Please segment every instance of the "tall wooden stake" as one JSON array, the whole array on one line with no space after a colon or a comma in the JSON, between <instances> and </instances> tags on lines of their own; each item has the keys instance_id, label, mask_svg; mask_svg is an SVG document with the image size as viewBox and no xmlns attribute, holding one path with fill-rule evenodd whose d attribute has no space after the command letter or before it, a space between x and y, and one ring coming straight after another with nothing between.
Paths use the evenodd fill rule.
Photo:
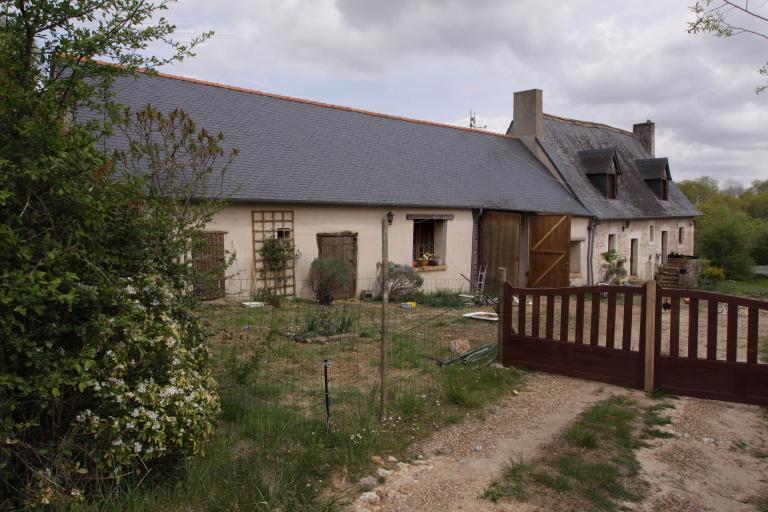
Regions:
<instances>
[{"instance_id":1,"label":"tall wooden stake","mask_svg":"<svg viewBox=\"0 0 768 512\"><path fill-rule=\"evenodd\" d=\"M656 309L657 311L656 296L657 292L655 280L651 280L646 283L646 293L645 297L646 301L645 336L645 354L644 391L649 394L653 392L654 387L655 339Z\"/></svg>"},{"instance_id":2,"label":"tall wooden stake","mask_svg":"<svg viewBox=\"0 0 768 512\"><path fill-rule=\"evenodd\" d=\"M382 216L382 223L382 294L381 327L380 358L380 416L383 421L386 415L386 381L387 359L387 311L389 298L388 231L389 225L386 216Z\"/></svg>"},{"instance_id":3,"label":"tall wooden stake","mask_svg":"<svg viewBox=\"0 0 768 512\"><path fill-rule=\"evenodd\" d=\"M502 364L503 334L503 326L505 325L506 319L505 315L509 313L504 308L504 284L507 280L507 269L503 267L499 267L500 285L498 300L498 330L497 353L497 363Z\"/></svg>"}]
</instances>

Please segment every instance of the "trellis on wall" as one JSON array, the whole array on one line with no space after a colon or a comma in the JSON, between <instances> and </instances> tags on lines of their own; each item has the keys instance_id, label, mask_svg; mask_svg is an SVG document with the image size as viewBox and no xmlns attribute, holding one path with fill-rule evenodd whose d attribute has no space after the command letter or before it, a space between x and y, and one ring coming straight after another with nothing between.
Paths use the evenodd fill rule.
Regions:
<instances>
[{"instance_id":1,"label":"trellis on wall","mask_svg":"<svg viewBox=\"0 0 768 512\"><path fill-rule=\"evenodd\" d=\"M290 260L281 276L269 276L264 270L264 263L261 252L265 239L274 238L290 240L293 244L294 236L294 212L290 210L253 210L252 215L253 248L252 281L254 290L276 289L278 293L284 296L294 296L296 291L295 280L295 260Z\"/></svg>"}]
</instances>

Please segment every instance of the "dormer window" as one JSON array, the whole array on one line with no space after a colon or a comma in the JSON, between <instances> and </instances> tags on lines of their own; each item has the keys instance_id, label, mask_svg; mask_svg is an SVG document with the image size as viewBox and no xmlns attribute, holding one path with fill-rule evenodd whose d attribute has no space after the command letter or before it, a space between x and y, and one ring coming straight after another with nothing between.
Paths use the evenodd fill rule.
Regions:
<instances>
[{"instance_id":1,"label":"dormer window","mask_svg":"<svg viewBox=\"0 0 768 512\"><path fill-rule=\"evenodd\" d=\"M671 175L667 158L652 158L648 159L641 159L636 161L637 168L642 178L646 184L656 195L660 200L667 201L669 193L669 181L671 181Z\"/></svg>"},{"instance_id":2,"label":"dormer window","mask_svg":"<svg viewBox=\"0 0 768 512\"><path fill-rule=\"evenodd\" d=\"M615 148L608 148L606 149L597 149L580 151L578 154L583 172L594 186L598 189L605 198L610 199L616 199L618 191L618 176L621 175L621 169Z\"/></svg>"}]
</instances>

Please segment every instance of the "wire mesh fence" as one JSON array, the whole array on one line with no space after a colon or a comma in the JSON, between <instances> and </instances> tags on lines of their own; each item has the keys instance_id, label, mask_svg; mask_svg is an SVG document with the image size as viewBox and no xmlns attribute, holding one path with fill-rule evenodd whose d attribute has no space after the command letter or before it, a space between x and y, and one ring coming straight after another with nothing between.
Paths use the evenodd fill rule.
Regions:
<instances>
[{"instance_id":1,"label":"wire mesh fence","mask_svg":"<svg viewBox=\"0 0 768 512\"><path fill-rule=\"evenodd\" d=\"M441 373L445 366L460 365L470 353L472 361L491 362L495 355L498 322L492 321L495 305L492 298L478 297L467 283L456 280L425 279L419 291L392 298L386 309L386 336L382 353L382 302L377 297L375 281L358 283L358 290L371 290L370 299L353 298L335 301L331 306L323 306L314 301L308 283L297 283L298 297L266 297L262 292L250 290L250 283L227 283L228 295L201 304L200 311L210 331L210 344L220 385L225 416L248 406L252 414L266 422L297 420L312 429L333 427L379 416L381 412L382 368L385 374L384 397L389 407L408 415L408 404L437 394L441 385ZM492 313L479 320L465 316L477 312Z\"/></svg>"}]
</instances>

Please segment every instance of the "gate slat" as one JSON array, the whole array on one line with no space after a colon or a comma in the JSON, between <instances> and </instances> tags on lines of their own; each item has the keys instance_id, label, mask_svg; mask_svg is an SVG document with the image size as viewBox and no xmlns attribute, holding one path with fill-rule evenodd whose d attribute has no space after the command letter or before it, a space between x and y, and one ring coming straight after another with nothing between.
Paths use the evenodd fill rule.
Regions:
<instances>
[{"instance_id":1,"label":"gate slat","mask_svg":"<svg viewBox=\"0 0 768 512\"><path fill-rule=\"evenodd\" d=\"M541 297L538 294L533 296L532 322L531 336L535 338L539 337L540 310L540 301Z\"/></svg>"},{"instance_id":2,"label":"gate slat","mask_svg":"<svg viewBox=\"0 0 768 512\"><path fill-rule=\"evenodd\" d=\"M554 296L548 294L547 298L546 315L546 338L550 340L554 338Z\"/></svg>"},{"instance_id":3,"label":"gate slat","mask_svg":"<svg viewBox=\"0 0 768 512\"><path fill-rule=\"evenodd\" d=\"M519 294L518 313L518 331L519 335L524 336L526 332L526 302L527 298L525 294Z\"/></svg>"},{"instance_id":4,"label":"gate slat","mask_svg":"<svg viewBox=\"0 0 768 512\"><path fill-rule=\"evenodd\" d=\"M718 301L709 299L707 309L708 307L707 315L708 319L707 328L707 360L717 360L717 334L718 306Z\"/></svg>"},{"instance_id":5,"label":"gate slat","mask_svg":"<svg viewBox=\"0 0 768 512\"><path fill-rule=\"evenodd\" d=\"M734 362L737 360L737 345L738 323L738 305L729 303L727 313L727 324L726 357L727 361Z\"/></svg>"},{"instance_id":6,"label":"gate slat","mask_svg":"<svg viewBox=\"0 0 768 512\"><path fill-rule=\"evenodd\" d=\"M607 322L606 339L606 346L609 348L614 348L615 340L616 309L616 292L609 292L608 297Z\"/></svg>"},{"instance_id":7,"label":"gate slat","mask_svg":"<svg viewBox=\"0 0 768 512\"><path fill-rule=\"evenodd\" d=\"M600 294L593 292L591 298L591 307L592 305L590 328L590 345L594 346L598 346L599 329L600 307Z\"/></svg>"},{"instance_id":8,"label":"gate slat","mask_svg":"<svg viewBox=\"0 0 768 512\"><path fill-rule=\"evenodd\" d=\"M675 357L679 357L679 344L680 322L680 298L676 296L671 298L670 327L670 356Z\"/></svg>"},{"instance_id":9,"label":"gate slat","mask_svg":"<svg viewBox=\"0 0 768 512\"><path fill-rule=\"evenodd\" d=\"M577 344L583 344L584 325L585 295L584 293L580 293L577 295L576 312L576 333L575 335Z\"/></svg>"},{"instance_id":10,"label":"gate slat","mask_svg":"<svg viewBox=\"0 0 768 512\"><path fill-rule=\"evenodd\" d=\"M699 298L691 298L689 306L688 333L688 345L687 358L698 358L698 349L699 341L698 337L699 317Z\"/></svg>"},{"instance_id":11,"label":"gate slat","mask_svg":"<svg viewBox=\"0 0 768 512\"><path fill-rule=\"evenodd\" d=\"M747 362L754 364L758 362L758 308L750 307L748 311L747 332Z\"/></svg>"},{"instance_id":12,"label":"gate slat","mask_svg":"<svg viewBox=\"0 0 768 512\"><path fill-rule=\"evenodd\" d=\"M561 297L561 306L560 329L560 341L568 341L569 329L569 318L570 314L569 305L569 295L564 293Z\"/></svg>"},{"instance_id":13,"label":"gate slat","mask_svg":"<svg viewBox=\"0 0 768 512\"><path fill-rule=\"evenodd\" d=\"M633 299L634 295L630 292L626 292L624 295L623 327L622 350L631 350L633 315Z\"/></svg>"}]
</instances>

